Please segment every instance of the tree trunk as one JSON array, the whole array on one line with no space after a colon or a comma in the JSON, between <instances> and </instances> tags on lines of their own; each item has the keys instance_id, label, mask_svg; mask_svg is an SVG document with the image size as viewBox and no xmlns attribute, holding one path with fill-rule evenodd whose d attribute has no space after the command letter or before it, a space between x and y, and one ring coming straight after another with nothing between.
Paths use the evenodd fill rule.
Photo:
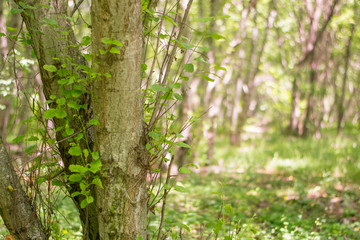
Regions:
<instances>
[{"instance_id":1,"label":"tree trunk","mask_svg":"<svg viewBox=\"0 0 360 240\"><path fill-rule=\"evenodd\" d=\"M314 65L316 65L313 69L310 70L310 91L308 95L307 102L307 106L305 112L305 117L303 122L301 136L305 137L308 136L309 132L309 128L308 124L310 120L312 112L313 112L315 104L314 94L315 92L315 87L317 80L317 74L316 69L317 64L315 63L311 64Z\"/></svg>"},{"instance_id":2,"label":"tree trunk","mask_svg":"<svg viewBox=\"0 0 360 240\"><path fill-rule=\"evenodd\" d=\"M246 75L244 79L243 89L243 93L241 96L241 100L242 104L241 111L238 116L235 133L232 137L231 143L234 145L240 144L241 138L242 129L246 122L248 115L250 104L254 94L255 88L255 78L258 72L262 57L269 33L269 31L272 27L276 14L272 1L269 4L269 10L267 18L267 23L266 28L264 32L262 41L259 41L258 31L255 16L254 23L253 34L252 38L251 47L247 64L247 71Z\"/></svg>"},{"instance_id":3,"label":"tree trunk","mask_svg":"<svg viewBox=\"0 0 360 240\"><path fill-rule=\"evenodd\" d=\"M29 198L23 190L13 166L0 136L0 189L1 193L0 202L0 214L8 230L10 231L11 235L17 239L26 240L37 240L48 239L41 222L35 211Z\"/></svg>"},{"instance_id":4,"label":"tree trunk","mask_svg":"<svg viewBox=\"0 0 360 240\"><path fill-rule=\"evenodd\" d=\"M141 16L142 10L141 1L135 0L93 0L91 10L93 45L93 53L97 65L96 70L102 74L100 78L95 80L93 84L93 103L95 118L99 120L100 125L95 131L95 149L99 151L104 170L101 178L104 189L97 188L97 200L96 205L98 212L100 239L108 240L119 239L133 240L140 236L145 240L147 235L146 223L147 209L146 167L144 134L142 105L141 104L141 71L140 67L143 43L142 36L142 23ZM123 44L119 54L113 53L100 54L98 51L117 46L103 44L102 39L118 40ZM111 77L106 77L104 73L109 73Z\"/></svg>"},{"instance_id":5,"label":"tree trunk","mask_svg":"<svg viewBox=\"0 0 360 240\"><path fill-rule=\"evenodd\" d=\"M300 110L299 106L300 98L299 81L298 79L300 76L300 74L296 74L294 77L293 81L291 99L291 109L289 125L289 133L292 135L298 135L299 129L299 124Z\"/></svg>"},{"instance_id":6,"label":"tree trunk","mask_svg":"<svg viewBox=\"0 0 360 240\"><path fill-rule=\"evenodd\" d=\"M346 44L345 64L344 74L343 77L342 88L339 102L338 103L337 128L338 135L341 131L342 124L344 113L344 104L346 89L348 74L349 65L351 56L351 46L355 29L356 24L353 23L351 27L351 32L348 40ZM354 11L354 15L356 16L356 11ZM357 5L355 4L354 8Z\"/></svg>"},{"instance_id":7,"label":"tree trunk","mask_svg":"<svg viewBox=\"0 0 360 240\"><path fill-rule=\"evenodd\" d=\"M44 65L53 65L60 69L61 62L54 58L63 59L67 56L71 58L73 62L78 65L87 65L78 48L70 46L77 44L74 34L68 19L65 18L68 6L67 1L45 0L41 0L36 3L36 9L32 10L27 9L27 11L22 12L22 17L27 27L33 42L32 46L37 58L45 97L49 101L51 95L62 98L62 91L58 82L60 79L59 75L55 74L44 69ZM84 198L80 196L72 198L79 211L84 233L84 238L91 239L99 239L97 212L97 208L90 208L84 209L80 207L80 203ZM69 166L72 164L83 164L81 158L69 154L69 150L70 146L68 141L62 141L63 137L62 132L58 131L55 138L60 142L58 145L66 173L70 175ZM81 126L86 125L90 117L89 111L80 111L69 108L66 108L67 116L75 115L79 118L74 118L68 123L70 128L74 129L75 132L83 132ZM92 129L89 129L84 135L89 136L79 142L81 149L85 149L88 145L92 151L93 139L90 137ZM86 104L89 110L90 97L84 88L84 92L77 100L79 105ZM56 128L62 127L66 124L66 120L55 118L53 120ZM38 20L46 18L56 21L56 26L49 24L45 24ZM70 194L77 191L81 191L78 185L74 184L70 190ZM86 79L87 77L84 73L79 71L80 78ZM25 4L32 5L33 1L23 1ZM41 4L50 5L51 9L39 5ZM54 103L49 106L56 109L56 104ZM63 29L67 31L67 35L65 37ZM62 40L67 38L67 44ZM96 195L93 193L95 200ZM27 14L29 10L31 14Z\"/></svg>"}]
</instances>

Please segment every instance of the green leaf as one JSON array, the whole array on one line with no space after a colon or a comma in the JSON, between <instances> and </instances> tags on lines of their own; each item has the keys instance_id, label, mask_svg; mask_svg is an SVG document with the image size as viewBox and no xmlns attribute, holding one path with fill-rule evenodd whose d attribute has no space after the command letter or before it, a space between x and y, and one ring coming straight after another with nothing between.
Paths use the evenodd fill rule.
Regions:
<instances>
[{"instance_id":1,"label":"green leaf","mask_svg":"<svg viewBox=\"0 0 360 240\"><path fill-rule=\"evenodd\" d=\"M95 199L91 196L88 196L87 199L87 203L89 204L93 202L94 200Z\"/></svg>"},{"instance_id":2,"label":"green leaf","mask_svg":"<svg viewBox=\"0 0 360 240\"><path fill-rule=\"evenodd\" d=\"M185 64L184 66L184 70L187 72L191 73L194 72L194 65L192 64Z\"/></svg>"},{"instance_id":3,"label":"green leaf","mask_svg":"<svg viewBox=\"0 0 360 240\"><path fill-rule=\"evenodd\" d=\"M63 185L62 182L56 179L52 181L51 184L55 186L62 186Z\"/></svg>"},{"instance_id":4,"label":"green leaf","mask_svg":"<svg viewBox=\"0 0 360 240\"><path fill-rule=\"evenodd\" d=\"M171 18L166 15L165 14L164 19L174 25L174 26L178 26Z\"/></svg>"},{"instance_id":5,"label":"green leaf","mask_svg":"<svg viewBox=\"0 0 360 240\"><path fill-rule=\"evenodd\" d=\"M1 32L0 33L0 37L5 37L7 35Z\"/></svg>"},{"instance_id":6,"label":"green leaf","mask_svg":"<svg viewBox=\"0 0 360 240\"><path fill-rule=\"evenodd\" d=\"M51 6L43 4L40 4L40 6L50 9L53 9Z\"/></svg>"},{"instance_id":7,"label":"green leaf","mask_svg":"<svg viewBox=\"0 0 360 240\"><path fill-rule=\"evenodd\" d=\"M213 229L214 233L217 234L221 231L224 221L223 218L222 218L218 219L218 220L214 228Z\"/></svg>"},{"instance_id":8,"label":"green leaf","mask_svg":"<svg viewBox=\"0 0 360 240\"><path fill-rule=\"evenodd\" d=\"M10 12L12 13L10 14L16 14L21 13L25 10L22 9L12 8Z\"/></svg>"},{"instance_id":9,"label":"green leaf","mask_svg":"<svg viewBox=\"0 0 360 240\"><path fill-rule=\"evenodd\" d=\"M83 150L83 151L85 159L89 156L89 151L86 149Z\"/></svg>"},{"instance_id":10,"label":"green leaf","mask_svg":"<svg viewBox=\"0 0 360 240\"><path fill-rule=\"evenodd\" d=\"M96 185L103 189L103 186L101 180L99 178L95 178L94 180L93 178L92 184Z\"/></svg>"},{"instance_id":11,"label":"green leaf","mask_svg":"<svg viewBox=\"0 0 360 240\"><path fill-rule=\"evenodd\" d=\"M180 192L187 192L186 188L182 186L177 185L173 188L177 191Z\"/></svg>"},{"instance_id":12,"label":"green leaf","mask_svg":"<svg viewBox=\"0 0 360 240\"><path fill-rule=\"evenodd\" d=\"M115 54L120 54L120 52L116 47L112 47L109 52Z\"/></svg>"},{"instance_id":13,"label":"green leaf","mask_svg":"<svg viewBox=\"0 0 360 240\"><path fill-rule=\"evenodd\" d=\"M112 40L111 40L107 38L101 38L101 42L105 44L112 44Z\"/></svg>"},{"instance_id":14,"label":"green leaf","mask_svg":"<svg viewBox=\"0 0 360 240\"><path fill-rule=\"evenodd\" d=\"M195 47L195 45L187 43L181 42L179 42L180 47L184 48L185 49L189 50Z\"/></svg>"},{"instance_id":15,"label":"green leaf","mask_svg":"<svg viewBox=\"0 0 360 240\"><path fill-rule=\"evenodd\" d=\"M38 141L39 139L39 138L35 136L32 136L28 138L27 141Z\"/></svg>"},{"instance_id":16,"label":"green leaf","mask_svg":"<svg viewBox=\"0 0 360 240\"><path fill-rule=\"evenodd\" d=\"M190 230L189 226L188 226L185 224L181 223L181 226L186 230L189 232L190 232Z\"/></svg>"},{"instance_id":17,"label":"green leaf","mask_svg":"<svg viewBox=\"0 0 360 240\"><path fill-rule=\"evenodd\" d=\"M185 148L190 148L192 147L187 144L183 142L177 142L177 146Z\"/></svg>"},{"instance_id":18,"label":"green leaf","mask_svg":"<svg viewBox=\"0 0 360 240\"><path fill-rule=\"evenodd\" d=\"M90 61L92 59L92 55L90 54L83 54L84 58L88 61Z\"/></svg>"},{"instance_id":19,"label":"green leaf","mask_svg":"<svg viewBox=\"0 0 360 240\"><path fill-rule=\"evenodd\" d=\"M92 153L92 158L95 160L99 159L99 152L92 152L91 155Z\"/></svg>"},{"instance_id":20,"label":"green leaf","mask_svg":"<svg viewBox=\"0 0 360 240\"><path fill-rule=\"evenodd\" d=\"M182 166L179 170L179 173L186 174L190 174L191 172L191 170L187 168L183 167Z\"/></svg>"},{"instance_id":21,"label":"green leaf","mask_svg":"<svg viewBox=\"0 0 360 240\"><path fill-rule=\"evenodd\" d=\"M58 83L62 85L68 83L68 79L64 78L63 78L59 80L58 79Z\"/></svg>"},{"instance_id":22,"label":"green leaf","mask_svg":"<svg viewBox=\"0 0 360 240\"><path fill-rule=\"evenodd\" d=\"M78 146L74 146L69 149L69 154L73 156L80 156L82 153L81 148Z\"/></svg>"},{"instance_id":23,"label":"green leaf","mask_svg":"<svg viewBox=\"0 0 360 240\"><path fill-rule=\"evenodd\" d=\"M81 105L79 105L75 102L74 101L70 101L67 103L68 107L78 110L81 108Z\"/></svg>"},{"instance_id":24,"label":"green leaf","mask_svg":"<svg viewBox=\"0 0 360 240\"><path fill-rule=\"evenodd\" d=\"M71 194L72 199L73 198L81 194L80 192L75 192Z\"/></svg>"},{"instance_id":25,"label":"green leaf","mask_svg":"<svg viewBox=\"0 0 360 240\"><path fill-rule=\"evenodd\" d=\"M84 183L84 181L80 183L80 189L82 190L82 194L84 191L85 193L88 185Z\"/></svg>"},{"instance_id":26,"label":"green leaf","mask_svg":"<svg viewBox=\"0 0 360 240\"><path fill-rule=\"evenodd\" d=\"M112 40L111 43L111 44L122 47L123 45L120 41L116 40Z\"/></svg>"},{"instance_id":27,"label":"green leaf","mask_svg":"<svg viewBox=\"0 0 360 240\"><path fill-rule=\"evenodd\" d=\"M74 134L74 129L70 128L66 128L65 131L66 135L69 136L73 134Z\"/></svg>"},{"instance_id":28,"label":"green leaf","mask_svg":"<svg viewBox=\"0 0 360 240\"><path fill-rule=\"evenodd\" d=\"M61 99L57 99L56 103L60 105L64 105L66 101L66 99L64 98L59 98Z\"/></svg>"},{"instance_id":29,"label":"green leaf","mask_svg":"<svg viewBox=\"0 0 360 240\"><path fill-rule=\"evenodd\" d=\"M158 84L153 84L151 87L151 89L157 92L163 91L164 92L168 91L167 90L167 88L162 86Z\"/></svg>"},{"instance_id":30,"label":"green leaf","mask_svg":"<svg viewBox=\"0 0 360 240\"><path fill-rule=\"evenodd\" d=\"M18 136L11 141L16 144L17 144L21 142L24 138L26 136L22 135L20 135Z\"/></svg>"},{"instance_id":31,"label":"green leaf","mask_svg":"<svg viewBox=\"0 0 360 240\"><path fill-rule=\"evenodd\" d=\"M138 236L137 239L138 240L143 240L142 236Z\"/></svg>"},{"instance_id":32,"label":"green leaf","mask_svg":"<svg viewBox=\"0 0 360 240\"><path fill-rule=\"evenodd\" d=\"M211 78L205 75L201 74L200 75L201 77L207 81L214 82L214 79Z\"/></svg>"},{"instance_id":33,"label":"green leaf","mask_svg":"<svg viewBox=\"0 0 360 240\"><path fill-rule=\"evenodd\" d=\"M148 133L149 137L153 138L155 140L159 140L161 136L161 134L156 132L151 131L151 132Z\"/></svg>"},{"instance_id":34,"label":"green leaf","mask_svg":"<svg viewBox=\"0 0 360 240\"><path fill-rule=\"evenodd\" d=\"M214 33L209 36L216 40L225 39L227 39L225 37L219 34L215 33Z\"/></svg>"},{"instance_id":35,"label":"green leaf","mask_svg":"<svg viewBox=\"0 0 360 240\"><path fill-rule=\"evenodd\" d=\"M86 124L91 125L100 125L100 122L96 119L92 119Z\"/></svg>"},{"instance_id":36,"label":"green leaf","mask_svg":"<svg viewBox=\"0 0 360 240\"><path fill-rule=\"evenodd\" d=\"M81 206L80 204L81 208L85 208L88 204L87 199L85 199L81 201Z\"/></svg>"},{"instance_id":37,"label":"green leaf","mask_svg":"<svg viewBox=\"0 0 360 240\"><path fill-rule=\"evenodd\" d=\"M44 65L43 68L48 71L53 72L57 71L57 68L53 65Z\"/></svg>"},{"instance_id":38,"label":"green leaf","mask_svg":"<svg viewBox=\"0 0 360 240\"><path fill-rule=\"evenodd\" d=\"M38 9L36 7L28 5L21 1L18 3L22 8L26 9L30 9L33 10Z\"/></svg>"},{"instance_id":39,"label":"green leaf","mask_svg":"<svg viewBox=\"0 0 360 240\"><path fill-rule=\"evenodd\" d=\"M174 97L178 100L182 100L183 99L181 95L177 93L174 93Z\"/></svg>"},{"instance_id":40,"label":"green leaf","mask_svg":"<svg viewBox=\"0 0 360 240\"><path fill-rule=\"evenodd\" d=\"M73 174L69 176L69 180L73 182L80 182L82 179L82 175L80 174Z\"/></svg>"},{"instance_id":41,"label":"green leaf","mask_svg":"<svg viewBox=\"0 0 360 240\"><path fill-rule=\"evenodd\" d=\"M86 173L88 170L89 169L80 165L71 165L70 164L69 169L71 172Z\"/></svg>"},{"instance_id":42,"label":"green leaf","mask_svg":"<svg viewBox=\"0 0 360 240\"><path fill-rule=\"evenodd\" d=\"M210 62L207 62L202 56L198 56L200 57L194 58L194 60L208 64Z\"/></svg>"},{"instance_id":43,"label":"green leaf","mask_svg":"<svg viewBox=\"0 0 360 240\"><path fill-rule=\"evenodd\" d=\"M93 160L95 161L91 162L89 171L90 170L92 173L96 173L96 172L100 171L100 170L102 166L102 164L100 160Z\"/></svg>"},{"instance_id":44,"label":"green leaf","mask_svg":"<svg viewBox=\"0 0 360 240\"><path fill-rule=\"evenodd\" d=\"M225 208L225 212L230 213L234 212L233 211L233 209L231 205L230 204L226 204L228 205L225 205L224 210Z\"/></svg>"},{"instance_id":45,"label":"green leaf","mask_svg":"<svg viewBox=\"0 0 360 240\"><path fill-rule=\"evenodd\" d=\"M71 96L75 98L77 98L81 96L82 95L82 91L80 90L73 89L72 91L71 89Z\"/></svg>"},{"instance_id":46,"label":"green leaf","mask_svg":"<svg viewBox=\"0 0 360 240\"><path fill-rule=\"evenodd\" d=\"M91 37L87 36L84 36L81 41L80 45L85 46L89 45L91 42Z\"/></svg>"},{"instance_id":47,"label":"green leaf","mask_svg":"<svg viewBox=\"0 0 360 240\"><path fill-rule=\"evenodd\" d=\"M180 89L182 84L180 83L176 83L174 84L170 83L169 85L171 88Z\"/></svg>"},{"instance_id":48,"label":"green leaf","mask_svg":"<svg viewBox=\"0 0 360 240\"><path fill-rule=\"evenodd\" d=\"M44 114L44 118L47 119L54 118L56 115L56 109L49 108L51 109L46 110Z\"/></svg>"},{"instance_id":49,"label":"green leaf","mask_svg":"<svg viewBox=\"0 0 360 240\"><path fill-rule=\"evenodd\" d=\"M199 169L199 168L196 164L192 163L190 163L186 165L194 167L197 169Z\"/></svg>"},{"instance_id":50,"label":"green leaf","mask_svg":"<svg viewBox=\"0 0 360 240\"><path fill-rule=\"evenodd\" d=\"M64 110L60 109L56 109L55 115L57 119L58 118L61 119L66 117L67 115L67 114Z\"/></svg>"},{"instance_id":51,"label":"green leaf","mask_svg":"<svg viewBox=\"0 0 360 240\"><path fill-rule=\"evenodd\" d=\"M227 71L228 70L224 67L218 66L214 66L214 69L219 70Z\"/></svg>"},{"instance_id":52,"label":"green leaf","mask_svg":"<svg viewBox=\"0 0 360 240\"><path fill-rule=\"evenodd\" d=\"M101 55L102 53L102 55L107 53L107 51L105 50L100 49L99 51Z\"/></svg>"},{"instance_id":53,"label":"green leaf","mask_svg":"<svg viewBox=\"0 0 360 240\"><path fill-rule=\"evenodd\" d=\"M163 187L165 187L163 188L169 191L171 190L171 186L167 185L169 184L164 183Z\"/></svg>"},{"instance_id":54,"label":"green leaf","mask_svg":"<svg viewBox=\"0 0 360 240\"><path fill-rule=\"evenodd\" d=\"M82 134L84 133L80 133L78 134L73 138L77 141L78 141L82 139L84 135Z\"/></svg>"},{"instance_id":55,"label":"green leaf","mask_svg":"<svg viewBox=\"0 0 360 240\"><path fill-rule=\"evenodd\" d=\"M17 31L17 28L7 27L6 26L7 31Z\"/></svg>"},{"instance_id":56,"label":"green leaf","mask_svg":"<svg viewBox=\"0 0 360 240\"><path fill-rule=\"evenodd\" d=\"M56 20L50 19L43 17L43 19L45 22L47 24L53 27L59 26L58 25L58 24Z\"/></svg>"}]
</instances>

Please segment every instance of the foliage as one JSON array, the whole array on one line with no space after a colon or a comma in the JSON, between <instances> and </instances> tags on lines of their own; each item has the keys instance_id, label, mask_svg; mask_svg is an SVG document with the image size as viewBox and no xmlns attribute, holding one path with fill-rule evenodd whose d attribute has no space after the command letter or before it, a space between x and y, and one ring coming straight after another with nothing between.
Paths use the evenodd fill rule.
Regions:
<instances>
[{"instance_id":1,"label":"foliage","mask_svg":"<svg viewBox=\"0 0 360 240\"><path fill-rule=\"evenodd\" d=\"M360 175L358 159L360 149L357 142L359 125L359 54L358 3L354 0L346 2L330 1L336 5L335 14L331 14L331 4L320 4L316 1L240 1L216 0L207 5L204 1L177 1L165 0L156 6L155 1L144 0L141 5L145 44L141 61L142 99L144 114L145 143L148 154L148 228L152 238L169 239L208 237L231 239L306 239L323 238L336 239L344 236L354 239L359 238L358 209L360 193L356 187ZM0 134L7 133L7 140L16 149L17 165L27 194L34 204L47 232L52 234L53 239L80 238L81 226L70 198L81 198L80 208L86 209L94 206L93 188L103 188L101 180L103 169L101 156L88 145L88 130L99 126L99 120L92 118L91 106L86 100L92 97L91 83L101 78L111 78L111 74L94 71L94 56L90 53L91 37L87 36L89 15L80 12L90 6L84 5L67 17L74 27L78 43L68 42L69 29L62 29L54 19L43 18L41 23L52 27L66 47L79 49L84 60L82 64L66 54L54 59L56 64L45 64L42 69L52 76L60 87L59 91L45 99L40 84L34 82L38 70L35 53L28 48L33 43L29 32L20 26L5 25L0 35L9 45L8 52L2 52L0 91L0 110L7 110ZM32 6L18 0L18 4L4 11L8 19L23 14L31 15L32 9L52 7L46 5ZM123 44L117 39L101 38L104 48L95 54L103 55L108 54L121 55ZM64 167L59 145L64 142L70 146L66 154L79 159L77 163ZM176 162L182 150L189 160L183 164ZM211 174L212 167L223 174ZM7 231L0 227L0 234L5 235ZM308 137L301 140L292 136ZM344 135L336 137L342 131Z\"/></svg>"}]
</instances>

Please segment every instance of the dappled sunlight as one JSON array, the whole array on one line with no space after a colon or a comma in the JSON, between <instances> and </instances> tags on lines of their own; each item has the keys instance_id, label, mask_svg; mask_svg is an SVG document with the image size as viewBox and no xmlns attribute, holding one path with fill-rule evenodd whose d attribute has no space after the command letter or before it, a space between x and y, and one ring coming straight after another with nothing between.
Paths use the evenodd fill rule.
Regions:
<instances>
[{"instance_id":1,"label":"dappled sunlight","mask_svg":"<svg viewBox=\"0 0 360 240\"><path fill-rule=\"evenodd\" d=\"M242 236L247 236L245 230L253 229L252 236L261 239L317 239L324 235L341 237L344 233L355 238L360 236L360 187L356 183L357 177L350 179L346 172L351 166L349 160L343 161L338 158L346 155L353 156L357 149L348 147L349 138L336 139L336 146L330 147L327 139L319 140L288 139L280 136L266 138L260 138L247 142L240 148L225 145L221 140L217 142L215 159L222 159L220 165L201 167L198 174L183 178L182 183L187 190L185 198L181 193L173 192L170 196L173 209L168 210L169 216L177 210L181 211L181 217L170 221L185 222L189 225L197 225L203 223L209 226L215 223L222 204L230 204L234 209L232 221L239 221L244 231ZM195 236L199 234L198 230L191 233ZM225 215L226 219L230 222L230 216Z\"/></svg>"}]
</instances>

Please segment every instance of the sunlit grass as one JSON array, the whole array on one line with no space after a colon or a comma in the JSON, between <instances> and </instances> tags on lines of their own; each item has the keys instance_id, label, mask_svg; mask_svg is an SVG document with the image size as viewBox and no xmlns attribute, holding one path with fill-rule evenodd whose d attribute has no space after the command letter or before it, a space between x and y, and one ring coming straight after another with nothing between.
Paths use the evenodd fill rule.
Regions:
<instances>
[{"instance_id":1,"label":"sunlit grass","mask_svg":"<svg viewBox=\"0 0 360 240\"><path fill-rule=\"evenodd\" d=\"M212 230L217 220L222 204L231 204L234 210L231 216L232 221L230 226L230 214L225 214L225 225L220 234L222 238L229 235L235 228L236 223L241 227L236 239L345 239L360 239L360 189L358 184L359 176L358 158L360 149L354 135L337 137L331 133L323 139L305 139L272 135L264 137L250 138L239 147L230 146L226 138L218 137L214 159L214 163L222 163L225 171L218 174L212 173L214 168L207 167L181 181L187 189L188 193L172 192L167 211L167 227L178 232L182 224L186 224L192 229L190 233L185 232L188 239L194 239L200 236L200 228L205 231L205 237Z\"/></svg>"}]
</instances>

